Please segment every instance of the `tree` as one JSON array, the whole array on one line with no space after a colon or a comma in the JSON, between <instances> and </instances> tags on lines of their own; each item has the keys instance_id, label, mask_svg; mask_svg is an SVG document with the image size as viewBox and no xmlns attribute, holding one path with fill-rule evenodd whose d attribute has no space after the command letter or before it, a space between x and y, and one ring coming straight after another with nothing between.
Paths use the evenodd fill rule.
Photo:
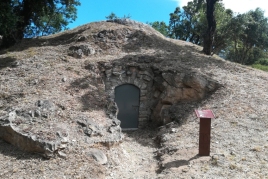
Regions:
<instances>
[{"instance_id":1,"label":"tree","mask_svg":"<svg viewBox=\"0 0 268 179\"><path fill-rule=\"evenodd\" d=\"M268 48L268 19L264 16L264 12L259 8L255 9L257 10L252 10L244 14L240 14L233 18L230 27L232 31L232 42L227 49L227 57L229 60L243 64L250 65L266 56Z\"/></svg>"},{"instance_id":2,"label":"tree","mask_svg":"<svg viewBox=\"0 0 268 179\"><path fill-rule=\"evenodd\" d=\"M211 55L212 51L213 43L214 34L216 29L216 22L214 13L215 9L215 5L218 0L206 0L206 15L208 26L205 34L204 37L203 52L208 55Z\"/></svg>"},{"instance_id":3,"label":"tree","mask_svg":"<svg viewBox=\"0 0 268 179\"><path fill-rule=\"evenodd\" d=\"M231 22L234 15L231 9L225 9L224 5L221 3L217 3L215 6L215 18L217 22L217 26L215 31L214 34L214 38L212 46L212 53L214 54L218 54L223 53L225 48L229 46L229 45L232 40L232 26Z\"/></svg>"},{"instance_id":4,"label":"tree","mask_svg":"<svg viewBox=\"0 0 268 179\"><path fill-rule=\"evenodd\" d=\"M150 27L151 26L162 34L167 37L169 33L169 25L168 27L164 21L160 22L158 21L156 21L152 23L149 23Z\"/></svg>"},{"instance_id":5,"label":"tree","mask_svg":"<svg viewBox=\"0 0 268 179\"><path fill-rule=\"evenodd\" d=\"M80 5L80 2L77 0L44 0L40 1L34 0L1 0L0 13L0 35L3 35L3 39L2 46L8 47L19 41L25 37L31 37L36 36L47 35L58 32L66 28L69 23L76 19L76 6Z\"/></svg>"},{"instance_id":6,"label":"tree","mask_svg":"<svg viewBox=\"0 0 268 179\"><path fill-rule=\"evenodd\" d=\"M170 30L169 37L182 40L188 41L197 44L201 44L202 40L203 28L204 30L205 25L203 17L204 17L204 12L201 10L197 12L197 7L199 7L198 3L195 1L191 2L188 2L187 6L185 6L181 9L177 7L174 12L170 14L170 18L169 25Z\"/></svg>"}]
</instances>

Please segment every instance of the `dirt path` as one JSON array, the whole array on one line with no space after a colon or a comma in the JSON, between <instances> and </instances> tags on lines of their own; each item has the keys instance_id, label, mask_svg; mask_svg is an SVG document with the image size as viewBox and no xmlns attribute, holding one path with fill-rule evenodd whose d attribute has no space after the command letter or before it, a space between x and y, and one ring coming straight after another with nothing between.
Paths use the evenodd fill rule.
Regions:
<instances>
[{"instance_id":1,"label":"dirt path","mask_svg":"<svg viewBox=\"0 0 268 179\"><path fill-rule=\"evenodd\" d=\"M158 149L153 139L157 132L150 130L139 130L135 131L132 131L124 132L125 138L123 142L119 146L109 149L107 156L109 161L106 167L108 172L107 179L126 178L157 178L158 162L155 156L154 152Z\"/></svg>"}]
</instances>

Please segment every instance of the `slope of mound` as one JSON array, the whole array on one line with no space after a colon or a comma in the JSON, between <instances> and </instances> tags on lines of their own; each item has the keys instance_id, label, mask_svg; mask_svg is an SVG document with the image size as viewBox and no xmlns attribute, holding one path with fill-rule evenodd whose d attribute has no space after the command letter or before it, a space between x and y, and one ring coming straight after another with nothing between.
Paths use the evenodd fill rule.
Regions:
<instances>
[{"instance_id":1,"label":"slope of mound","mask_svg":"<svg viewBox=\"0 0 268 179\"><path fill-rule=\"evenodd\" d=\"M53 159L40 161L38 156L24 153L1 141L0 151L1 167L0 177L17 178L27 172L27 177L34 178L42 176L53 178L60 176L70 178L76 177L95 178L147 178L189 178L193 176L199 178L222 178L229 177L236 178L243 177L256 178L267 177L268 158L267 151L268 143L267 122L268 114L267 109L268 101L267 84L268 74L263 72L225 61L217 57L203 55L199 46L177 40L167 39L147 25L132 21L121 22L98 22L85 25L72 30L46 37L25 40L16 46L1 52L0 59L1 86L0 93L0 122L1 126L0 137L23 150L40 153ZM116 86L126 83L134 84L141 89L141 101L145 107L140 109L139 122L163 124L172 122L160 128L158 132L139 129L138 131L125 133L125 140L119 126L120 122L116 118L116 107L113 103L113 91ZM198 153L198 122L192 110L197 109L211 108L217 116L212 123L212 134L211 157L199 157L194 155ZM91 156L93 147L101 149L101 153L107 155L108 161L93 160ZM153 138L158 144L154 144Z\"/></svg>"}]
</instances>

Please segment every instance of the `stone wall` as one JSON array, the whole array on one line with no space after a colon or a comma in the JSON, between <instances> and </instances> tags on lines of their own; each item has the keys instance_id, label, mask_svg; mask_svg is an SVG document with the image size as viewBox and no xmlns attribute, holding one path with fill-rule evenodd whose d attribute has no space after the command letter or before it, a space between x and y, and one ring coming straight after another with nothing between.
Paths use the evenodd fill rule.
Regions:
<instances>
[{"instance_id":1,"label":"stone wall","mask_svg":"<svg viewBox=\"0 0 268 179\"><path fill-rule=\"evenodd\" d=\"M138 56L140 57L130 58L126 60L122 60L110 62L100 62L99 66L105 86L106 93L108 94L109 98L108 100L112 103L114 102L115 94L115 88L123 84L131 84L137 86L140 90L139 126L140 127L144 127L150 122L156 125L161 125L172 121L175 118L170 117L171 108L178 103L181 102L197 101L203 98L208 94L216 90L220 85L216 82L203 75L188 69L171 69L166 69L162 68L160 63L151 64L153 59L156 63L158 60L148 56Z\"/></svg>"}]
</instances>

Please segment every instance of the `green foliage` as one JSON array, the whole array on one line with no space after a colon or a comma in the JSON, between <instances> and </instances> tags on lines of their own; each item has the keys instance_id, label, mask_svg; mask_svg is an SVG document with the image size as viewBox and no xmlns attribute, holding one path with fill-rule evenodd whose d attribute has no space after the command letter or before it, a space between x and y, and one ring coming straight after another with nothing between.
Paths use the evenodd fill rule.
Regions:
<instances>
[{"instance_id":1,"label":"green foliage","mask_svg":"<svg viewBox=\"0 0 268 179\"><path fill-rule=\"evenodd\" d=\"M63 30L67 30L67 25L72 22L77 18L76 13L77 15L77 10L75 6L74 5L68 6L64 4L57 4L57 8L56 6L52 11L48 11L48 12L43 11L41 16L34 15L32 19L32 23L26 27L25 33L24 36L27 37L43 36L56 33L61 31Z\"/></svg>"},{"instance_id":2,"label":"green foliage","mask_svg":"<svg viewBox=\"0 0 268 179\"><path fill-rule=\"evenodd\" d=\"M224 4L217 2L214 7L215 9L213 14L217 23L213 38L211 49L214 54L218 54L226 58L231 61L237 62L243 64L249 65L253 64L260 59L266 57L268 48L268 19L264 16L264 12L259 8L250 11L244 14L235 15L230 9L225 9ZM166 28L168 32L168 36L172 38L188 41L200 45L204 45L205 41L204 40L208 31L207 29L208 25L206 8L207 8L205 0L193 0L182 8L177 7L174 12L170 14L169 26ZM159 31L159 26L155 28Z\"/></svg>"},{"instance_id":3,"label":"green foliage","mask_svg":"<svg viewBox=\"0 0 268 179\"><path fill-rule=\"evenodd\" d=\"M156 21L152 23L149 23L149 25L153 27L155 29L161 33L165 36L167 37L169 33L169 28L166 24L166 23L162 21L163 22Z\"/></svg>"},{"instance_id":4,"label":"green foliage","mask_svg":"<svg viewBox=\"0 0 268 179\"><path fill-rule=\"evenodd\" d=\"M218 54L224 49L228 46L231 40L231 28L230 28L232 17L233 19L233 14L232 10L228 9L225 9L224 5L221 3L217 3L215 6L215 17L217 24L216 30L214 34L214 38L212 51L214 54Z\"/></svg>"},{"instance_id":5,"label":"green foliage","mask_svg":"<svg viewBox=\"0 0 268 179\"><path fill-rule=\"evenodd\" d=\"M170 27L169 37L173 38L187 41L192 42L196 44L201 44L202 42L202 35L204 34L207 24L205 17L204 7L204 3L200 8L198 3L194 1L192 2L188 2L187 6L185 6L181 9L177 7L174 12L170 14L169 29ZM199 6L199 11L197 14L197 9Z\"/></svg>"},{"instance_id":6,"label":"green foliage","mask_svg":"<svg viewBox=\"0 0 268 179\"><path fill-rule=\"evenodd\" d=\"M257 64L253 64L252 67L258 69L268 72L268 66L267 65Z\"/></svg>"},{"instance_id":7,"label":"green foliage","mask_svg":"<svg viewBox=\"0 0 268 179\"><path fill-rule=\"evenodd\" d=\"M130 19L131 18L130 14L126 15L125 15L122 17L121 18L116 15L115 13L111 12L111 14L105 17L107 20L111 20L120 19Z\"/></svg>"},{"instance_id":8,"label":"green foliage","mask_svg":"<svg viewBox=\"0 0 268 179\"><path fill-rule=\"evenodd\" d=\"M259 59L259 60L254 63L256 64L260 64L266 66L268 66L268 59L266 58L261 58L263 59Z\"/></svg>"},{"instance_id":9,"label":"green foliage","mask_svg":"<svg viewBox=\"0 0 268 179\"><path fill-rule=\"evenodd\" d=\"M268 19L264 16L264 12L258 8L254 11L250 11L244 14L241 14L237 16L232 18L232 21L230 25L231 33L232 40L230 44L226 49L228 53L227 52L227 57L229 60L243 64L250 65L254 63L258 60L265 57L268 46Z\"/></svg>"},{"instance_id":10,"label":"green foliage","mask_svg":"<svg viewBox=\"0 0 268 179\"><path fill-rule=\"evenodd\" d=\"M60 31L66 29L67 25L71 22L76 19L76 6L80 5L79 0L44 0L40 1L32 0L1 0L0 7L0 35L3 35L3 44L7 47L15 43L20 40L24 37L30 37L46 35L52 34Z\"/></svg>"},{"instance_id":11,"label":"green foliage","mask_svg":"<svg viewBox=\"0 0 268 179\"><path fill-rule=\"evenodd\" d=\"M170 21L169 26L170 30L169 33L169 37L182 40L188 41L199 45L203 45L203 37L206 32L208 24L206 17L206 5L203 1L202 3L195 1L191 1L193 2L188 2L187 6L184 6L181 10L178 6L174 12L170 14ZM223 3L217 3L215 6L215 17L218 24L217 28L214 35L213 49L212 47L213 53L217 54L228 44L230 37L229 23L234 13L229 9L225 9Z\"/></svg>"},{"instance_id":12,"label":"green foliage","mask_svg":"<svg viewBox=\"0 0 268 179\"><path fill-rule=\"evenodd\" d=\"M111 12L111 14L105 17L108 21L109 20L119 19L119 18L115 13Z\"/></svg>"}]
</instances>

